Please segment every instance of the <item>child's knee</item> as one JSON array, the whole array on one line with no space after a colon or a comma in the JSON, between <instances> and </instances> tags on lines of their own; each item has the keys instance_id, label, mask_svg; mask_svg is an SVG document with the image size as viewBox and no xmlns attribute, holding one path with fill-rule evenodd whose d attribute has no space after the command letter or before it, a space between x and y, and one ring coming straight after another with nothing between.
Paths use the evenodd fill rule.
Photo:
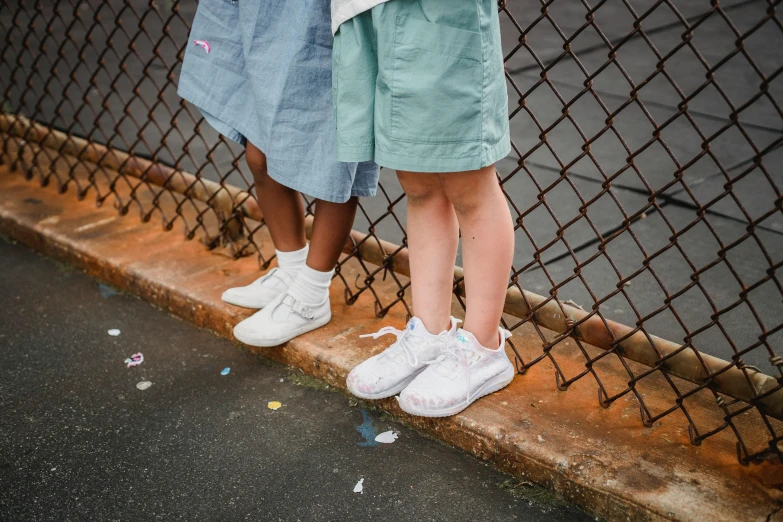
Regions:
<instances>
[{"instance_id":1,"label":"child's knee","mask_svg":"<svg viewBox=\"0 0 783 522\"><path fill-rule=\"evenodd\" d=\"M486 205L494 205L497 201L496 197L500 189L494 170L487 175L476 171L464 175L460 173L454 174L444 180L444 191L446 195L458 214L469 214L482 208Z\"/></svg>"},{"instance_id":2,"label":"child's knee","mask_svg":"<svg viewBox=\"0 0 783 522\"><path fill-rule=\"evenodd\" d=\"M436 199L444 198L445 194L443 190L443 186L439 176L434 174L426 174L398 172L398 178L402 187L405 192L409 202L415 204L421 202L425 202Z\"/></svg>"}]
</instances>

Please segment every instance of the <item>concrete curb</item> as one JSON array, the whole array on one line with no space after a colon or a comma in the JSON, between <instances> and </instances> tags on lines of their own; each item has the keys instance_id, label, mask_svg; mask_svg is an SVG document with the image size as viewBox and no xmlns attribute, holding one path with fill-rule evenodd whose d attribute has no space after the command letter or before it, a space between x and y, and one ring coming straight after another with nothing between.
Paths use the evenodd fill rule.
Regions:
<instances>
[{"instance_id":1,"label":"concrete curb","mask_svg":"<svg viewBox=\"0 0 783 522\"><path fill-rule=\"evenodd\" d=\"M541 363L504 390L482 400L458 416L437 420L408 417L397 408L395 400L379 401L379 406L416 428L490 462L505 471L546 486L598 516L613 520L776 520L781 506L779 484L783 483L783 467L768 463L744 468L737 463L730 434L718 434L699 447L690 446L686 426L671 420L644 430L632 399L605 410L598 406L595 389L583 378L565 392L557 391L550 368ZM207 250L196 241L186 241L179 232L163 233L156 226L140 223L135 216L121 217L109 205L96 209L92 202L79 201L72 195L59 196L55 188L42 188L0 165L0 232L141 297L197 325L230 337L232 326L249 312L222 304L219 294L228 286L245 284L259 275L255 259L234 260ZM387 324L405 324L401 310L381 320L375 319L371 298L362 296L354 306L345 305L339 285L332 285L333 319L330 325L278 348L258 350L261 354L300 369L329 384L343 388L346 375L360 361L382 349L387 341L361 341L357 334L372 332ZM515 345L537 348L541 341L532 330L515 335ZM670 404L671 398L653 389L644 399L652 404Z\"/></svg>"}]
</instances>

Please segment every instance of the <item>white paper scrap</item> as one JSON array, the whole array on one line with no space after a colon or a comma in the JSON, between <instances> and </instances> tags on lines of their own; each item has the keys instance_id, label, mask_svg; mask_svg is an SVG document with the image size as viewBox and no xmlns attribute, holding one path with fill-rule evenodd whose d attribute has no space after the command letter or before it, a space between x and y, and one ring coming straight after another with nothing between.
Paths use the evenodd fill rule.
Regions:
<instances>
[{"instance_id":1,"label":"white paper scrap","mask_svg":"<svg viewBox=\"0 0 783 522\"><path fill-rule=\"evenodd\" d=\"M375 439L376 442L388 444L395 442L399 435L393 431L390 430L382 433L376 436Z\"/></svg>"},{"instance_id":2,"label":"white paper scrap","mask_svg":"<svg viewBox=\"0 0 783 522\"><path fill-rule=\"evenodd\" d=\"M362 477L355 486L353 490L354 493L358 493L363 494L363 484L364 480Z\"/></svg>"}]
</instances>

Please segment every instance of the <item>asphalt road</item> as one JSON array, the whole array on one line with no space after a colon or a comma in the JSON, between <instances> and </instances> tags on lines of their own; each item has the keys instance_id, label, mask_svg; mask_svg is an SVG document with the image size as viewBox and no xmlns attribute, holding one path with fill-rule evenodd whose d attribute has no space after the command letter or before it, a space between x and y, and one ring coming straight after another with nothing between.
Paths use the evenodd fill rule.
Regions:
<instances>
[{"instance_id":1,"label":"asphalt road","mask_svg":"<svg viewBox=\"0 0 783 522\"><path fill-rule=\"evenodd\" d=\"M444 520L481 520L576 521L592 519L544 491L514 479L461 452L424 437L294 371L255 356L228 341L175 318L130 295L117 293L78 271L41 256L20 245L0 239L0 501L0 520L280 520L289 521ZM400 436L393 444L374 444L374 435L393 429ZM139 367L127 368L123 359L141 351L146 359ZM146 380L153 386L141 392L135 384ZM352 492L359 479L363 479L363 494ZM272 400L283 404L277 411L267 408ZM120 329L120 336L109 336L109 329Z\"/></svg>"},{"instance_id":2,"label":"asphalt road","mask_svg":"<svg viewBox=\"0 0 783 522\"><path fill-rule=\"evenodd\" d=\"M647 331L680 343L698 330L692 341L700 349L727 360L779 325L783 310L783 296L774 281L756 285L783 256L783 212L772 212L756 226L754 235L744 238L749 224L774 208L783 184L783 117L780 111L783 88L778 72L783 65L783 31L772 21L764 22L769 3L763 0L727 0L716 9L706 0L659 2L644 0L600 3L592 16L596 25L586 25L588 14L584 3L562 0L543 4L537 0L505 2L518 25L526 31L523 47L518 29L506 14L500 15L505 53L519 47L507 61L512 140L518 149L497 165L501 175L509 178L504 186L525 219L516 236L515 267L527 267L538 249L544 266L531 266L519 281L524 287L542 295L574 274L576 262L584 263L599 253L599 236L609 237L625 218L646 207L651 190L661 190L683 166L685 177L657 199L658 206L607 245L606 251L581 270L584 277L559 288L558 296L588 308L617 288L618 281L640 269L645 258L670 245L619 295L599 307L606 317L631 326L651 314L644 322ZM241 161L238 170L232 164L242 149L219 138L194 107L182 103L176 93L177 57L198 3L161 1L111 0L103 2L86 1L57 12L48 4L35 9L28 3L11 2L0 8L0 38L10 42L0 63L0 92L8 93L5 108L84 136L172 164L214 180L222 179L244 188L250 178ZM397 219L385 215L400 191L393 172L381 173L385 193L365 200L354 228L365 231L372 222L379 237L399 244L404 238L405 200L393 207ZM583 201L591 201L601 192L605 177L615 175L610 192L592 202L586 216L572 223L558 240L557 229L577 217ZM772 374L770 354L762 345L743 356L744 361ZM699 217L698 206L710 204L698 225L671 241ZM764 151L762 168L743 175L760 151ZM698 275L700 285L682 293L696 270L712 267ZM117 18L123 27L110 33L114 50L106 50L106 37ZM566 39L577 57L559 60ZM783 343L783 331L766 338L772 348ZM641 17L645 36L631 35L636 18ZM615 62L609 63L608 41L619 45ZM591 139L590 156L577 160L587 139ZM748 302L734 306L744 288L750 288ZM594 92L580 95L590 75ZM648 145L659 125L661 141ZM738 35L744 35L741 52L735 52ZM655 74L662 56L666 56L664 71ZM612 129L593 140L612 119ZM635 153L634 168L625 168L630 155ZM568 164L568 182L558 174ZM637 86L636 101L624 106ZM686 96L689 113L679 114ZM661 312L666 296L677 295ZM544 191L549 210L538 201ZM703 155L705 141L709 138L709 155ZM566 104L570 119L561 119ZM763 84L768 93L756 97ZM721 309L719 325L712 318ZM522 159L527 170L517 170Z\"/></svg>"}]
</instances>

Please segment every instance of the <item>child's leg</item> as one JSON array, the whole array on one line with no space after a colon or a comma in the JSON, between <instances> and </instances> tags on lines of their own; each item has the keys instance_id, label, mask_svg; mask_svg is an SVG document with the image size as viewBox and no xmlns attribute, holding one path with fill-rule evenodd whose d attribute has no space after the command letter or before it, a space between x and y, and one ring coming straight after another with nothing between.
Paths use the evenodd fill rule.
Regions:
<instances>
[{"instance_id":1,"label":"child's leg","mask_svg":"<svg viewBox=\"0 0 783 522\"><path fill-rule=\"evenodd\" d=\"M515 370L504 349L505 341L510 333L499 328L513 254L513 227L509 211L496 177L494 167L490 166L476 171L447 173L438 175L442 182L444 194L455 210L462 234L463 256L467 302L465 325L451 337L437 359L400 392L398 402L401 409L411 414L432 417L439 417L453 415L463 410L478 398L501 389L508 385L514 378ZM455 368L463 367L464 379L455 379ZM438 233L437 229L431 228L428 235L435 237Z\"/></svg>"},{"instance_id":2,"label":"child's leg","mask_svg":"<svg viewBox=\"0 0 783 522\"><path fill-rule=\"evenodd\" d=\"M262 175L255 176L259 194L259 203L280 256L281 243L285 241L292 248L300 247L300 251L290 252L291 256L305 251L306 264L304 259L295 274L283 277L289 285L257 313L236 325L233 331L236 338L245 343L254 346L277 346L293 338L325 325L331 318L329 290L335 266L352 226L358 201L355 197L341 204L317 200L312 235L309 249L305 250L304 214L302 199L299 193L277 183L266 175L264 157L257 148L248 146L248 161L254 171Z\"/></svg>"},{"instance_id":3,"label":"child's leg","mask_svg":"<svg viewBox=\"0 0 783 522\"><path fill-rule=\"evenodd\" d=\"M483 346L492 348L498 346L498 326L501 320L514 252L514 228L508 206L497 179L494 165L475 171L451 173L441 175L446 196L454 206L462 235L462 253L467 299L467 305L464 329L472 333Z\"/></svg>"},{"instance_id":4,"label":"child's leg","mask_svg":"<svg viewBox=\"0 0 783 522\"><path fill-rule=\"evenodd\" d=\"M302 198L299 193L275 181L268 175L265 154L249 142L246 148L246 161L255 181L257 200L262 211L275 247L279 270L270 271L249 285L227 289L222 296L222 301L238 306L256 309L263 308L292 285L295 278L305 265L308 252L304 228L304 211Z\"/></svg>"},{"instance_id":5,"label":"child's leg","mask_svg":"<svg viewBox=\"0 0 783 522\"><path fill-rule=\"evenodd\" d=\"M293 283L296 276L304 268L308 252L304 226L304 206L301 194L270 178L266 168L266 156L253 143L248 143L245 152L245 158L255 181L257 200L275 247L278 269L265 274L248 285L227 289L221 298L227 303L246 308L263 308L288 289Z\"/></svg>"},{"instance_id":6,"label":"child's leg","mask_svg":"<svg viewBox=\"0 0 783 522\"><path fill-rule=\"evenodd\" d=\"M454 208L447 197L441 177L437 174L423 174L398 171L398 178L407 196L407 233L414 313L422 321L429 332L437 333L449 329L450 321L454 266L459 238L459 230Z\"/></svg>"},{"instance_id":7,"label":"child's leg","mask_svg":"<svg viewBox=\"0 0 783 522\"><path fill-rule=\"evenodd\" d=\"M317 305L329 299L329 289L334 273L334 269L352 227L359 198L352 197L346 203L336 203L320 200L316 201L314 221L309 250L305 266L300 270L288 291L298 302L309 305Z\"/></svg>"},{"instance_id":8,"label":"child's leg","mask_svg":"<svg viewBox=\"0 0 783 522\"><path fill-rule=\"evenodd\" d=\"M316 200L315 214L309 252L306 264L314 270L325 272L331 271L335 267L352 227L354 220L358 203L358 198L352 196L346 203L336 203L320 200Z\"/></svg>"},{"instance_id":9,"label":"child's leg","mask_svg":"<svg viewBox=\"0 0 783 522\"><path fill-rule=\"evenodd\" d=\"M436 174L397 172L401 183L408 196L408 233L413 293L414 310L431 332L439 332L447 324L451 301L452 276L457 244L457 220L462 233L463 261L467 299L467 307L464 329L472 333L483 346L496 347L498 343L497 330L502 314L513 255L514 233L510 213L496 177L494 165L476 171ZM426 320L436 322L432 326Z\"/></svg>"},{"instance_id":10,"label":"child's leg","mask_svg":"<svg viewBox=\"0 0 783 522\"><path fill-rule=\"evenodd\" d=\"M302 249L306 243L303 200L298 192L277 182L268 176L266 169L266 156L256 147L249 142L246 151L247 162L255 181L258 202L277 250L288 252ZM316 270L326 272L334 268L353 224L359 199L353 196L346 203L336 203L320 200L316 201L313 229L307 261L308 266Z\"/></svg>"},{"instance_id":11,"label":"child's leg","mask_svg":"<svg viewBox=\"0 0 783 522\"><path fill-rule=\"evenodd\" d=\"M397 170L398 178L407 195L407 239L411 276L413 311L416 315L402 331L388 328L381 329L374 337L393 333L398 339L383 352L372 357L353 369L346 382L348 388L353 394L366 399L376 399L390 397L400 393L424 371L428 364L437 359L448 341L457 332L457 322L450 317L451 311L454 266L459 238L459 231L454 208L447 198L439 174L416 174Z\"/></svg>"},{"instance_id":12,"label":"child's leg","mask_svg":"<svg viewBox=\"0 0 783 522\"><path fill-rule=\"evenodd\" d=\"M266 165L266 155L252 144L248 143L246 149L246 158L248 166L254 178L258 203L263 215L276 249L283 252L291 252L303 249L306 245L306 239L304 225L304 209L302 197L298 192L275 181L268 175Z\"/></svg>"}]
</instances>

